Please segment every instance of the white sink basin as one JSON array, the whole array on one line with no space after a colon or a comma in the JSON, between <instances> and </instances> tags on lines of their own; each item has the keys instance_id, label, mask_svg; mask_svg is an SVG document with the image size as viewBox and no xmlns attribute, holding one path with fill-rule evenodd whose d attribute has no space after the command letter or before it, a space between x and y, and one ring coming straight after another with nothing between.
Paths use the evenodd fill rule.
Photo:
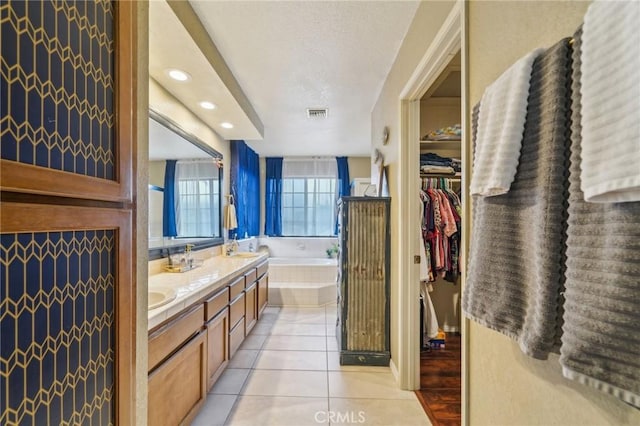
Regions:
<instances>
[{"instance_id":1,"label":"white sink basin","mask_svg":"<svg viewBox=\"0 0 640 426\"><path fill-rule=\"evenodd\" d=\"M172 289L168 288L154 287L153 289L149 289L148 296L148 308L149 310L157 308L166 304L170 302L176 298L176 292Z\"/></svg>"}]
</instances>

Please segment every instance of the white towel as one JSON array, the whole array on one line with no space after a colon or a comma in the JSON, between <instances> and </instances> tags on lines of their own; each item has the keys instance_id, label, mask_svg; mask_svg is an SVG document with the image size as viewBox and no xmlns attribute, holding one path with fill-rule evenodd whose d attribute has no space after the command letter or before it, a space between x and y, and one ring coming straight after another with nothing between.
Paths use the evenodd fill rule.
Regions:
<instances>
[{"instance_id":1,"label":"white towel","mask_svg":"<svg viewBox=\"0 0 640 426\"><path fill-rule=\"evenodd\" d=\"M224 218L224 227L228 230L236 229L237 227L237 220L235 206L234 204L228 204L226 207Z\"/></svg>"},{"instance_id":2,"label":"white towel","mask_svg":"<svg viewBox=\"0 0 640 426\"><path fill-rule=\"evenodd\" d=\"M640 201L640 79L638 73L640 69L640 1L594 1L585 15L582 40L582 76L581 80L582 118L582 142L581 187L586 201L603 203Z\"/></svg>"},{"instance_id":3,"label":"white towel","mask_svg":"<svg viewBox=\"0 0 640 426\"><path fill-rule=\"evenodd\" d=\"M533 62L545 49L540 48L533 51L517 61L486 89L481 99L472 178L470 189L472 195L494 196L507 193L516 174L522 141L527 110L529 87Z\"/></svg>"},{"instance_id":4,"label":"white towel","mask_svg":"<svg viewBox=\"0 0 640 426\"><path fill-rule=\"evenodd\" d=\"M423 319L423 334L426 340L430 339L435 338L439 331L439 327L435 309L429 294L430 290L430 285L423 281L421 284L421 295L423 299L424 314Z\"/></svg>"}]
</instances>

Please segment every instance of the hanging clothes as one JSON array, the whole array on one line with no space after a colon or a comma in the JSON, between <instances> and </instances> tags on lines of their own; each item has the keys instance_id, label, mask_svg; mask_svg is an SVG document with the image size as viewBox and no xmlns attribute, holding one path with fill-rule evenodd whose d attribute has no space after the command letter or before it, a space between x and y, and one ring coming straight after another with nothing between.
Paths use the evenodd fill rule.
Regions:
<instances>
[{"instance_id":1,"label":"hanging clothes","mask_svg":"<svg viewBox=\"0 0 640 426\"><path fill-rule=\"evenodd\" d=\"M451 282L456 282L460 272L459 256L461 221L461 212L460 199L457 194L450 189L449 179L431 179L427 178L423 182L423 188L420 194L420 199L423 203L422 220L422 233L423 241L427 255L427 269L430 283L434 281L439 277Z\"/></svg>"},{"instance_id":2,"label":"hanging clothes","mask_svg":"<svg viewBox=\"0 0 640 426\"><path fill-rule=\"evenodd\" d=\"M423 323L423 327L424 341L435 338L438 333L439 329L438 321L436 315L434 306L429 293L434 289L429 282L434 279L429 269L430 253L427 249L424 242L422 227L421 226L419 242L420 240L420 293L422 301L424 314L422 319ZM420 205L420 216L424 218L424 204L421 200Z\"/></svg>"}]
</instances>

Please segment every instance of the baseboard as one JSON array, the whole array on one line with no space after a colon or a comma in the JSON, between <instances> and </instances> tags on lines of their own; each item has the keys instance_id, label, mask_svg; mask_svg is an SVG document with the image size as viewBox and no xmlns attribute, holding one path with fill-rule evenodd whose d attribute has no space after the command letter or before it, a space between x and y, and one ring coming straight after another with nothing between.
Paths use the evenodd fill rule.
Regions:
<instances>
[{"instance_id":1,"label":"baseboard","mask_svg":"<svg viewBox=\"0 0 640 426\"><path fill-rule=\"evenodd\" d=\"M393 358L391 358L389 364L390 369L393 376L397 384L398 383L400 382L399 372L397 367L395 363Z\"/></svg>"}]
</instances>

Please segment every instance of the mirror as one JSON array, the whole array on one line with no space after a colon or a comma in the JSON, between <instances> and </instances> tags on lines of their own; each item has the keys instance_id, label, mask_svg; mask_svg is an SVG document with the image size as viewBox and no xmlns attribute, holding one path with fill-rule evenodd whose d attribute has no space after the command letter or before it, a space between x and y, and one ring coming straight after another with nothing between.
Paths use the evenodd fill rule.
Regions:
<instances>
[{"instance_id":1,"label":"mirror","mask_svg":"<svg viewBox=\"0 0 640 426\"><path fill-rule=\"evenodd\" d=\"M196 137L184 131L170 119L150 109L149 118L149 260L155 259L184 250L186 244L193 244L195 249L217 246L223 243L222 224L222 155L217 151ZM167 169L167 163L175 159L175 184L173 192L175 219L175 236L165 236L163 223L165 214L164 200L168 193L165 187L165 172L171 168Z\"/></svg>"}]
</instances>

